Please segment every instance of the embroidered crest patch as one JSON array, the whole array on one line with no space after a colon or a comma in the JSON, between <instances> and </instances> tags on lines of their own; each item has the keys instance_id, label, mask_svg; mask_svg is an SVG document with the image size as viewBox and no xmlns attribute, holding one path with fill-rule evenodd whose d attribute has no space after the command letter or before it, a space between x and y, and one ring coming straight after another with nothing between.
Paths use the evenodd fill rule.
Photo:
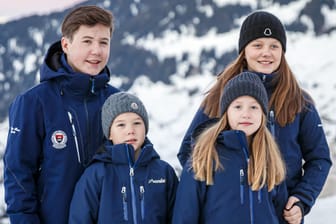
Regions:
<instances>
[{"instance_id":1,"label":"embroidered crest patch","mask_svg":"<svg viewBox=\"0 0 336 224\"><path fill-rule=\"evenodd\" d=\"M53 147L57 149L62 149L66 147L67 140L67 136L65 132L61 130L58 130L54 132L53 133L51 137L51 140L53 144Z\"/></svg>"}]
</instances>

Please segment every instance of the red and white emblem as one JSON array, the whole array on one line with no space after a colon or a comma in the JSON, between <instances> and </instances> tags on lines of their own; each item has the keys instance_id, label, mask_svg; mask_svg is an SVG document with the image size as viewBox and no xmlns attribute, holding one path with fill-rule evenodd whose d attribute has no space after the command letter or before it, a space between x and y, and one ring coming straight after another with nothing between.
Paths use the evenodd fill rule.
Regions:
<instances>
[{"instance_id":1,"label":"red and white emblem","mask_svg":"<svg viewBox=\"0 0 336 224\"><path fill-rule=\"evenodd\" d=\"M62 149L66 147L67 140L67 136L65 132L61 130L58 130L54 132L51 137L51 140L53 144L53 147L57 149Z\"/></svg>"}]
</instances>

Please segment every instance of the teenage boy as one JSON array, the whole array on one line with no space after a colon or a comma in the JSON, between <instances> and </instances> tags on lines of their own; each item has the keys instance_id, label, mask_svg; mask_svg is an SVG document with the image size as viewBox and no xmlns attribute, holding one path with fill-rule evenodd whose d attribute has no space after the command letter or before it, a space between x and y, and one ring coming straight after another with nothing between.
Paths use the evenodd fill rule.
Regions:
<instances>
[{"instance_id":1,"label":"teenage boy","mask_svg":"<svg viewBox=\"0 0 336 224\"><path fill-rule=\"evenodd\" d=\"M62 40L53 44L48 51L40 71L41 80L39 84L16 98L9 109L9 128L8 139L4 159L4 176L5 198L7 206L7 213L12 224L24 223L29 224L37 224L41 223L52 224L67 224L70 203L75 185L95 152L103 142L104 138L100 122L101 118L101 107L106 99L112 94L120 91L116 88L108 85L110 74L106 65L109 59L110 43L113 31L113 15L108 11L95 6L81 6L70 12L64 19L62 26Z\"/></svg>"}]
</instances>

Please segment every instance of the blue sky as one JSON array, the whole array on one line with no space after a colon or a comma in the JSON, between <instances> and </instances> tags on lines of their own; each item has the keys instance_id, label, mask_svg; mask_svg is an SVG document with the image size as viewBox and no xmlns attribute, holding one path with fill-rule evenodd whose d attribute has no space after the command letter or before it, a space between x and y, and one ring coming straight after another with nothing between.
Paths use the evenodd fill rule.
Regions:
<instances>
[{"instance_id":1,"label":"blue sky","mask_svg":"<svg viewBox=\"0 0 336 224\"><path fill-rule=\"evenodd\" d=\"M34 14L43 14L48 13L52 11L57 11L76 4L85 0L55 0L51 1L41 0L28 0L30 1L22 0L10 0L5 2L2 2L6 0L0 0L1 4L0 11L0 24L13 19L16 19Z\"/></svg>"}]
</instances>

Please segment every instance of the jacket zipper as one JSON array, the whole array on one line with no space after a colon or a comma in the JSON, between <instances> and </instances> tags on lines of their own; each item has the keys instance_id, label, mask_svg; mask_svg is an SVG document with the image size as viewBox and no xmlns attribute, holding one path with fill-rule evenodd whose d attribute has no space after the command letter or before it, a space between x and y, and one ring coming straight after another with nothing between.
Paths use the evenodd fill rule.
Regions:
<instances>
[{"instance_id":1,"label":"jacket zipper","mask_svg":"<svg viewBox=\"0 0 336 224\"><path fill-rule=\"evenodd\" d=\"M274 110L270 110L269 113L269 121L271 134L272 134L274 138L275 136L275 132L274 117Z\"/></svg>"},{"instance_id":2,"label":"jacket zipper","mask_svg":"<svg viewBox=\"0 0 336 224\"><path fill-rule=\"evenodd\" d=\"M248 150L245 143L244 142L241 131L236 131L238 135L239 140L244 154L247 166L248 168L249 161L249 157ZM253 199L253 194L252 190L250 186L248 186L249 192L249 201L250 219L250 223L253 224L254 224L254 216Z\"/></svg>"},{"instance_id":3,"label":"jacket zipper","mask_svg":"<svg viewBox=\"0 0 336 224\"><path fill-rule=\"evenodd\" d=\"M73 122L72 114L68 111L68 115L69 119L72 129L74 140L75 141L75 145L77 153L78 162L81 163L81 161L78 142L76 131L75 126Z\"/></svg>"},{"instance_id":4,"label":"jacket zipper","mask_svg":"<svg viewBox=\"0 0 336 224\"><path fill-rule=\"evenodd\" d=\"M129 165L129 169L130 169L129 173L130 179L131 191L132 199L131 197L132 202L133 218L133 223L135 224L139 223L137 221L137 215L136 198L137 198L136 196L134 180L134 171L145 149L145 147L141 149L141 152L138 158L132 166L132 160L130 157L129 152L129 148L126 143L125 147L128 159Z\"/></svg>"},{"instance_id":5,"label":"jacket zipper","mask_svg":"<svg viewBox=\"0 0 336 224\"><path fill-rule=\"evenodd\" d=\"M244 170L242 169L240 169L240 200L241 204L244 204Z\"/></svg>"},{"instance_id":6,"label":"jacket zipper","mask_svg":"<svg viewBox=\"0 0 336 224\"><path fill-rule=\"evenodd\" d=\"M127 202L127 198L126 187L124 186L122 186L121 192L123 200L123 210L124 220L127 221L128 221L128 215Z\"/></svg>"},{"instance_id":7,"label":"jacket zipper","mask_svg":"<svg viewBox=\"0 0 336 224\"><path fill-rule=\"evenodd\" d=\"M142 220L144 220L145 214L144 215L145 211L144 197L145 189L144 191L144 186L140 186L140 198L141 210L141 214Z\"/></svg>"},{"instance_id":8,"label":"jacket zipper","mask_svg":"<svg viewBox=\"0 0 336 224\"><path fill-rule=\"evenodd\" d=\"M137 215L136 200L135 201L136 197L134 186L134 168L130 166L130 174L129 172L130 178L131 189L132 199L132 203L133 219L133 223L136 224L137 222Z\"/></svg>"},{"instance_id":9,"label":"jacket zipper","mask_svg":"<svg viewBox=\"0 0 336 224\"><path fill-rule=\"evenodd\" d=\"M95 79L94 78L90 78L91 84L90 92L93 94L95 94Z\"/></svg>"}]
</instances>

